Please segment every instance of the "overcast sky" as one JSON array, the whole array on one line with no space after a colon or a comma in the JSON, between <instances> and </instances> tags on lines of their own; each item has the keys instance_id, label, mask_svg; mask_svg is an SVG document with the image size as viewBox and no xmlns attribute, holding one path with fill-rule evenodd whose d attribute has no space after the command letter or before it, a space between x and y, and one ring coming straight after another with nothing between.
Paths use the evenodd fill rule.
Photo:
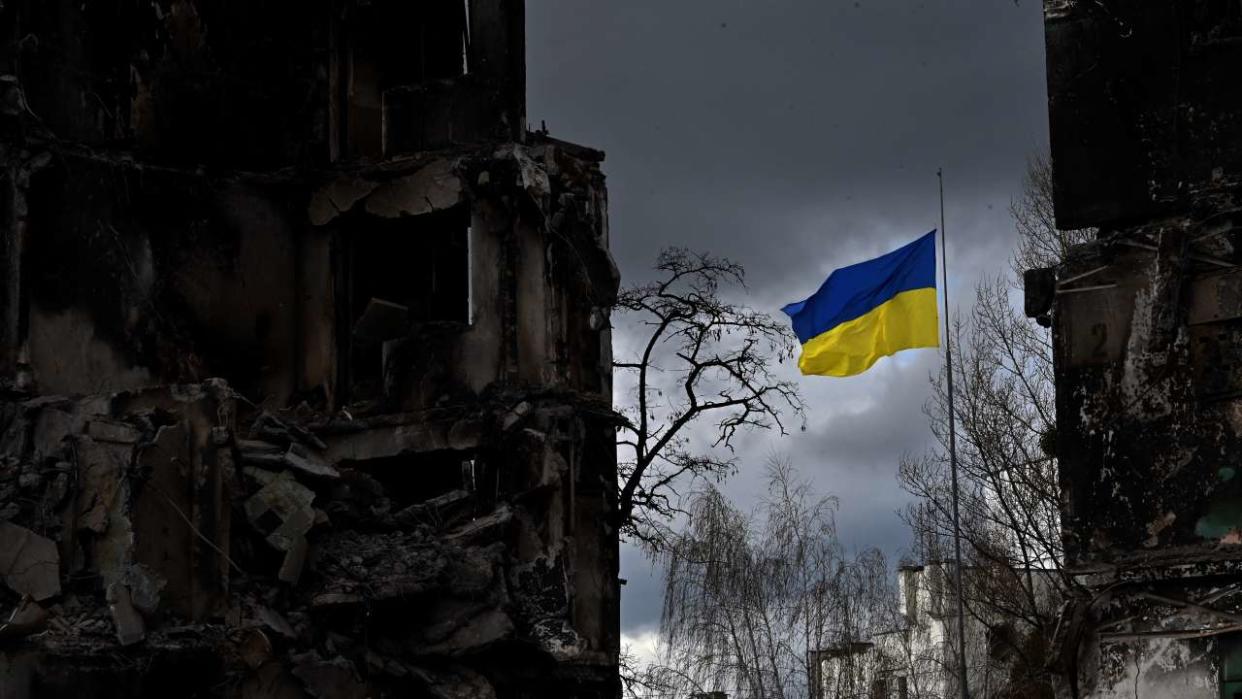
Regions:
<instances>
[{"instance_id":1,"label":"overcast sky","mask_svg":"<svg viewBox=\"0 0 1242 699\"><path fill-rule=\"evenodd\" d=\"M977 279L1002 273L1015 237L1007 205L1020 192L1027 159L1048 150L1042 17L1035 0L527 0L529 113L532 127L544 120L553 136L606 150L613 253L627 282L644 280L660 247L677 244L730 257L747 267L750 306L777 313L782 304L808 296L835 267L874 257L939 226L935 170L945 168L951 301L965 309ZM807 404L808 430L782 438L760 433L742 444L743 469L724 490L748 508L760 486L763 457L774 452L786 454L823 490L841 498L838 522L844 543L855 548L876 546L897 557L910 539L897 513L906 500L895 479L899 457L926 449L930 436L921 408L929 396L928 378L942 359L935 350L919 350L882 361L867 373L850 379L799 378ZM660 582L636 551L623 547L623 631L629 638L653 630L659 618Z\"/></svg>"}]
</instances>

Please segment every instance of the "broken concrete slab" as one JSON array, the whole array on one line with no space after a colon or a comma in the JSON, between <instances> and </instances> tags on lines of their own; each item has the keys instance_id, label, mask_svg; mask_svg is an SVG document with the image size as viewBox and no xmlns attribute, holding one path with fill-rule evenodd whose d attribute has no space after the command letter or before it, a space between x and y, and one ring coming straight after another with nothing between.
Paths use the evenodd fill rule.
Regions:
<instances>
[{"instance_id":1,"label":"broken concrete slab","mask_svg":"<svg viewBox=\"0 0 1242 699\"><path fill-rule=\"evenodd\" d=\"M503 417L501 426L503 430L507 431L512 429L517 423L530 414L532 407L529 402L523 401L512 407Z\"/></svg>"},{"instance_id":2,"label":"broken concrete slab","mask_svg":"<svg viewBox=\"0 0 1242 699\"><path fill-rule=\"evenodd\" d=\"M167 585L167 580L154 570L143 564L134 564L126 567L121 579L130 592L132 604L146 616L154 614L158 608L162 591Z\"/></svg>"},{"instance_id":3,"label":"broken concrete slab","mask_svg":"<svg viewBox=\"0 0 1242 699\"><path fill-rule=\"evenodd\" d=\"M250 522L266 535L279 531L276 542L286 542L298 534L305 534L314 523L315 517L312 505L316 493L297 482L291 472L286 471L280 473L246 501L245 510ZM282 550L287 550L287 545L279 543L273 545ZM282 526L291 519L293 524L282 530ZM269 514L275 517L275 521L269 523Z\"/></svg>"},{"instance_id":4,"label":"broken concrete slab","mask_svg":"<svg viewBox=\"0 0 1242 699\"><path fill-rule=\"evenodd\" d=\"M457 610L440 614L443 618L436 624L427 625L419 629L419 635L437 640L433 643L423 644L415 642L412 646L411 651L420 655L454 655L477 652L512 635L515 629L514 621L505 611L477 604L466 603L459 606ZM452 609L452 604L442 603L445 608Z\"/></svg>"},{"instance_id":5,"label":"broken concrete slab","mask_svg":"<svg viewBox=\"0 0 1242 699\"><path fill-rule=\"evenodd\" d=\"M94 417L87 424L86 433L98 441L122 444L136 444L142 437L142 431L127 423L106 418Z\"/></svg>"},{"instance_id":6,"label":"broken concrete slab","mask_svg":"<svg viewBox=\"0 0 1242 699\"><path fill-rule=\"evenodd\" d=\"M336 179L322 186L312 195L308 209L308 217L312 226L320 226L328 224L338 216L349 211L359 201L371 194L380 184L376 182L353 177Z\"/></svg>"},{"instance_id":7,"label":"broken concrete slab","mask_svg":"<svg viewBox=\"0 0 1242 699\"><path fill-rule=\"evenodd\" d=\"M301 545L305 538L305 534L313 527L315 520L315 514L312 507L291 512L274 531L269 534L265 539L269 545L278 550L288 552Z\"/></svg>"},{"instance_id":8,"label":"broken concrete slab","mask_svg":"<svg viewBox=\"0 0 1242 699\"><path fill-rule=\"evenodd\" d=\"M288 639L293 639L297 638L297 633L288 620L277 611L265 605L258 605L253 611L255 620L266 627Z\"/></svg>"},{"instance_id":9,"label":"broken concrete slab","mask_svg":"<svg viewBox=\"0 0 1242 699\"><path fill-rule=\"evenodd\" d=\"M547 168L530 157L527 149L520 145L515 144L502 149L496 154L499 159L506 156L505 150L510 151L506 154L518 164L518 185L528 193L536 202L541 203L551 195L552 187Z\"/></svg>"},{"instance_id":10,"label":"broken concrete slab","mask_svg":"<svg viewBox=\"0 0 1242 699\"><path fill-rule=\"evenodd\" d=\"M240 631L241 638L238 644L238 652L244 663L251 668L256 670L269 662L273 659L273 647L271 641L263 631L255 627L251 627Z\"/></svg>"},{"instance_id":11,"label":"broken concrete slab","mask_svg":"<svg viewBox=\"0 0 1242 699\"><path fill-rule=\"evenodd\" d=\"M43 601L61 593L58 549L53 541L19 525L7 521L0 523L0 573L8 587L19 594L28 595L37 601Z\"/></svg>"},{"instance_id":12,"label":"broken concrete slab","mask_svg":"<svg viewBox=\"0 0 1242 699\"><path fill-rule=\"evenodd\" d=\"M295 584L300 579L308 554L309 544L305 536L299 536L290 543L278 572L278 579L286 583Z\"/></svg>"},{"instance_id":13,"label":"broken concrete slab","mask_svg":"<svg viewBox=\"0 0 1242 699\"><path fill-rule=\"evenodd\" d=\"M128 587L120 583L113 583L107 587L106 597L113 621L116 637L122 646L129 646L140 642L146 638L145 622L133 605L131 595Z\"/></svg>"},{"instance_id":14,"label":"broken concrete slab","mask_svg":"<svg viewBox=\"0 0 1242 699\"><path fill-rule=\"evenodd\" d=\"M471 493L461 489L456 489L422 502L411 505L392 514L393 519L398 525L407 526L422 524L428 525L450 521L453 515L465 509L466 505L471 501Z\"/></svg>"},{"instance_id":15,"label":"broken concrete slab","mask_svg":"<svg viewBox=\"0 0 1242 699\"><path fill-rule=\"evenodd\" d=\"M252 462L256 459L266 459L271 458L279 462L285 450L280 444L262 440L238 439L235 444L244 462Z\"/></svg>"},{"instance_id":16,"label":"broken concrete slab","mask_svg":"<svg viewBox=\"0 0 1242 699\"><path fill-rule=\"evenodd\" d=\"M292 469L306 475L318 478L335 479L340 478L340 472L301 444L294 442L284 449L272 444L248 440L248 444L240 449L242 462L252 464L268 469ZM260 443L262 447L252 446Z\"/></svg>"},{"instance_id":17,"label":"broken concrete slab","mask_svg":"<svg viewBox=\"0 0 1242 699\"><path fill-rule=\"evenodd\" d=\"M494 686L478 672L462 666L438 667L434 668L418 666L411 666L410 671L423 682L427 691L436 699L495 699L496 695Z\"/></svg>"},{"instance_id":18,"label":"broken concrete slab","mask_svg":"<svg viewBox=\"0 0 1242 699\"><path fill-rule=\"evenodd\" d=\"M264 411L253 422L249 431L250 438L265 441L282 446L289 445L295 441L299 441L320 451L326 449L324 442L316 435L297 424L280 419L271 413Z\"/></svg>"},{"instance_id":19,"label":"broken concrete slab","mask_svg":"<svg viewBox=\"0 0 1242 699\"><path fill-rule=\"evenodd\" d=\"M340 472L314 453L308 450L300 444L291 444L283 456L286 466L308 475L321 478L336 479L340 478Z\"/></svg>"},{"instance_id":20,"label":"broken concrete slab","mask_svg":"<svg viewBox=\"0 0 1242 699\"><path fill-rule=\"evenodd\" d=\"M332 463L359 461L390 457L409 452L425 452L451 449L467 449L477 447L483 433L479 420L467 418L462 420L444 421L412 421L408 423L365 425L327 436L328 448L324 455L325 460Z\"/></svg>"},{"instance_id":21,"label":"broken concrete slab","mask_svg":"<svg viewBox=\"0 0 1242 699\"><path fill-rule=\"evenodd\" d=\"M382 600L409 597L440 587L445 582L440 578L449 565L444 548L419 533L399 532L374 534L346 531L329 535L317 542L315 569L322 581L314 594L312 605L319 607L353 603L364 600Z\"/></svg>"},{"instance_id":22,"label":"broken concrete slab","mask_svg":"<svg viewBox=\"0 0 1242 699\"><path fill-rule=\"evenodd\" d=\"M385 183L367 198L365 208L368 213L385 218L396 218L402 216L414 216L450 208L461 202L463 189L461 181L451 160L441 159L432 162L412 174Z\"/></svg>"},{"instance_id":23,"label":"broken concrete slab","mask_svg":"<svg viewBox=\"0 0 1242 699\"><path fill-rule=\"evenodd\" d=\"M514 522L514 517L512 509L506 505L502 505L492 512L484 516L476 518L445 534L445 539L461 545L466 545L480 541L497 540L501 538L501 533Z\"/></svg>"}]
</instances>

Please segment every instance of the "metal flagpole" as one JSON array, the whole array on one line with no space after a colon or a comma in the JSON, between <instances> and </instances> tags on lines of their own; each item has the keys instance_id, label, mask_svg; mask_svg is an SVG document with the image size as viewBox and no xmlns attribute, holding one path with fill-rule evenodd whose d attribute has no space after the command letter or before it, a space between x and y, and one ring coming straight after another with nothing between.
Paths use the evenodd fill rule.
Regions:
<instances>
[{"instance_id":1,"label":"metal flagpole","mask_svg":"<svg viewBox=\"0 0 1242 699\"><path fill-rule=\"evenodd\" d=\"M940 239L941 243L943 298L945 321L945 342L947 385L949 404L948 416L949 442L952 488L952 507L954 534L955 580L958 608L958 671L961 699L969 699L967 680L964 613L964 597L962 583L961 538L959 512L959 490L955 432L955 414L952 353L952 336L949 311L947 273L947 249L944 219L944 191L942 169L937 170L939 184L940 204Z\"/></svg>"}]
</instances>

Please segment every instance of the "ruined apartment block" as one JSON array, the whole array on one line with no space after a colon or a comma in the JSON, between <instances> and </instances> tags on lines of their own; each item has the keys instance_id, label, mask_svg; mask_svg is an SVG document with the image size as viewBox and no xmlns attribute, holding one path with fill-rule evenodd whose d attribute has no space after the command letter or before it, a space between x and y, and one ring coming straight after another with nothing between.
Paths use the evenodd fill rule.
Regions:
<instances>
[{"instance_id":1,"label":"ruined apartment block","mask_svg":"<svg viewBox=\"0 0 1242 699\"><path fill-rule=\"evenodd\" d=\"M1027 277L1027 312L1053 327L1057 398L1056 451L1062 473L1064 541L1069 568L1086 588L1064 611L1056 641L1065 697L1235 697L1242 693L1242 161L1242 5L1233 0L1148 2L1045 0L1056 219L1060 229L1098 228L1097 241L1071 250L1057 270L1032 270Z\"/></svg>"},{"instance_id":2,"label":"ruined apartment block","mask_svg":"<svg viewBox=\"0 0 1242 699\"><path fill-rule=\"evenodd\" d=\"M608 311L619 281L609 250L601 153L525 130L524 4L519 0L252 0L16 0L0 4L0 160L0 696L7 698L222 697L254 699L401 697L616 697L619 640L614 432Z\"/></svg>"}]
</instances>

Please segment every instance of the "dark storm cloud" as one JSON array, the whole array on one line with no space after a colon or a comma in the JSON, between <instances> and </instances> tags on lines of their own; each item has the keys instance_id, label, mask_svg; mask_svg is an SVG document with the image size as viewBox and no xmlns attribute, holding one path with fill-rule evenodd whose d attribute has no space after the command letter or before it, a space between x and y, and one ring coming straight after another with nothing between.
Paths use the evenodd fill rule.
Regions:
<instances>
[{"instance_id":1,"label":"dark storm cloud","mask_svg":"<svg viewBox=\"0 0 1242 699\"><path fill-rule=\"evenodd\" d=\"M659 247L675 243L728 256L746 265L750 289L745 302L770 312L813 291L831 269L882 253L939 225L935 170L945 168L953 304L966 309L976 280L1002 272L1014 237L1006 206L1020 191L1027 158L1047 149L1041 5L1033 0L928 0L532 0L528 2L528 74L532 125L545 119L554 136L606 149L613 251L628 282L643 279ZM907 501L894 478L901 454L925 450L930 438L921 409L929 394L927 378L941 360L935 351L917 351L885 361L864 376L842 380L799 378L808 406L808 429L782 437L761 434L739 446L743 469L724 488L747 508L763 486L762 461L772 453L787 455L822 489L840 497L839 527L848 547L877 546L896 556L909 539L895 512ZM635 551L623 553L624 594L623 625L630 631L658 622L659 587Z\"/></svg>"}]
</instances>

